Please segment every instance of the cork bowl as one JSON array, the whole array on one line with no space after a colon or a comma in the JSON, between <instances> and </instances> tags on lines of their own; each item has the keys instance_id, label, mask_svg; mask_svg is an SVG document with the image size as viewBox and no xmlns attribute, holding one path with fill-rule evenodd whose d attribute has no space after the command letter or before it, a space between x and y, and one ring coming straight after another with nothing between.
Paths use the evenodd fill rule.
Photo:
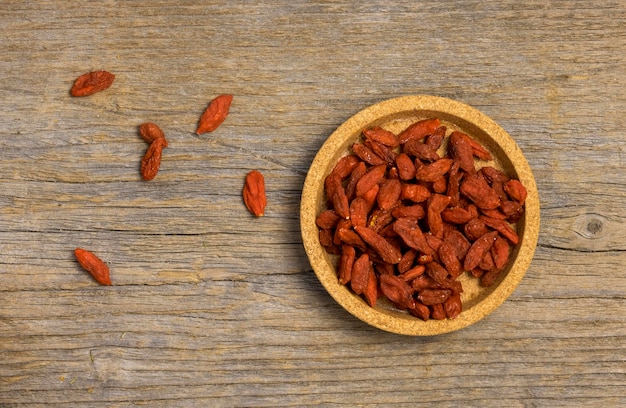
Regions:
<instances>
[{"instance_id":1,"label":"cork bowl","mask_svg":"<svg viewBox=\"0 0 626 408\"><path fill-rule=\"evenodd\" d=\"M334 300L353 316L374 327L397 334L416 336L431 336L459 330L479 321L500 306L512 293L522 279L532 260L538 237L540 216L538 195L535 181L526 159L514 140L490 118L476 109L457 101L441 97L418 95L390 99L365 108L338 127L329 137L315 156L303 186L300 219L303 244L312 267L320 282ZM325 207L324 180L341 157L349 153L351 145L358 140L363 129L375 126L380 126L395 133L399 132L415 121L436 116L450 130L460 130L478 141L493 155L493 161L481 163L501 169L510 176L519 179L528 191L524 215L514 226L521 241L513 248L507 267L492 286L481 287L478 280L465 273L458 278L462 283L464 291L461 298L463 306L463 312L454 319L424 321L396 308L381 298L373 309L361 297L356 295L346 286L339 284L336 269L339 257L327 253L319 241L319 232L315 222L316 217Z\"/></svg>"}]
</instances>

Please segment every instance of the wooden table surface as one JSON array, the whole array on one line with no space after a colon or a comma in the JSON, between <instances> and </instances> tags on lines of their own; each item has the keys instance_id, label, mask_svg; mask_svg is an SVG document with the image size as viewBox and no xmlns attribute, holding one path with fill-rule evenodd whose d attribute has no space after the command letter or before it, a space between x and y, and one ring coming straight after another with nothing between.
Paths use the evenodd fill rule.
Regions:
<instances>
[{"instance_id":1,"label":"wooden table surface","mask_svg":"<svg viewBox=\"0 0 626 408\"><path fill-rule=\"evenodd\" d=\"M321 1L101 1L97 2L4 0L0 14L0 407L144 406L261 407L290 406L625 406L626 400L626 2L622 1ZM499 309L469 328L436 337L407 337L372 328L348 314L325 292L311 269L300 238L299 205L304 178L317 150L338 125L363 108L388 98L418 94L438 95L462 101L488 114L517 141L537 178L542 214L539 243L528 273L510 298ZM151 182L142 181L138 166L147 146L138 136L137 126L146 120L160 124L169 141L158 176ZM254 168L265 173L269 201L265 217L257 219L248 214L240 198L244 175ZM216 132L197 137L195 125L210 99L223 92L235 95L228 119ZM117 75L109 90L84 98L72 98L68 92L77 75L102 68ZM90 248L109 264L114 286L99 286L76 264L73 248Z\"/></svg>"}]
</instances>

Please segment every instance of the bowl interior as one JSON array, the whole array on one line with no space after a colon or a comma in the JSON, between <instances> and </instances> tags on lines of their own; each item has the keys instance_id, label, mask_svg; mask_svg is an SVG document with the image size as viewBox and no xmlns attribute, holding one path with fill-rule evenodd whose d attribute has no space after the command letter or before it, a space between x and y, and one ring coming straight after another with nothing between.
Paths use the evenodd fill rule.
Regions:
<instances>
[{"instance_id":1,"label":"bowl interior","mask_svg":"<svg viewBox=\"0 0 626 408\"><path fill-rule=\"evenodd\" d=\"M460 102L440 97L418 95L391 99L368 107L344 122L325 142L313 161L304 183L301 205L301 228L303 243L313 269L321 283L333 298L352 315L375 327L395 333L409 335L433 335L454 331L474 323L493 311L511 294L522 278L531 262L536 245L539 227L539 204L536 184L528 163L513 139L491 119L477 110ZM360 138L363 129L375 126L380 126L397 134L411 124L419 120L437 116L449 130L459 130L469 135L482 144L493 156L493 161L487 162L478 161L477 166L488 165L501 169L509 176L519 179L528 191L524 216L514 225L521 241L513 248L509 263L496 282L490 287L480 287L478 280L465 274L458 278L462 283L464 291L462 295L463 312L455 319L423 321L405 312L400 311L381 299L375 308L370 307L363 299L338 282L336 268L338 257L327 253L319 242L319 232L314 219L325 207L324 180L341 157L349 153L351 145Z\"/></svg>"}]
</instances>

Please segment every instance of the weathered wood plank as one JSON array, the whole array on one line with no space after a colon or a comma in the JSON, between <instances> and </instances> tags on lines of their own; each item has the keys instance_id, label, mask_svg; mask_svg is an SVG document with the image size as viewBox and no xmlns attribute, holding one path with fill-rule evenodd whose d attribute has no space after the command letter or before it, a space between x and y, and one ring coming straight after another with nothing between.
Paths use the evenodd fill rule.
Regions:
<instances>
[{"instance_id":1,"label":"weathered wood plank","mask_svg":"<svg viewBox=\"0 0 626 408\"><path fill-rule=\"evenodd\" d=\"M320 406L617 406L626 405L626 281L625 176L626 80L626 9L620 1L384 2L271 1L267 2L135 2L9 1L1 5L0 81L0 406ZM349 315L326 294L312 272L301 244L298 219L301 187L315 152L338 125L366 106L391 97L424 93L459 99L485 112L511 134L527 157L537 179L543 209L538 249L527 275L508 301L478 324L437 338L406 338L372 329ZM147 146L137 135L137 126L146 120L160 124L169 140L158 177L150 183L141 180L138 166ZM266 176L269 200L266 216L257 220L247 213L241 199L242 179L250 169L260 169ZM225 91L236 95L227 123L211 135L195 136L196 122L210 99ZM71 252L77 245L91 248L110 264L114 287L100 287L80 269ZM68 91L75 77L92 69L109 69L117 78L111 89L87 98L70 98Z\"/></svg>"}]
</instances>

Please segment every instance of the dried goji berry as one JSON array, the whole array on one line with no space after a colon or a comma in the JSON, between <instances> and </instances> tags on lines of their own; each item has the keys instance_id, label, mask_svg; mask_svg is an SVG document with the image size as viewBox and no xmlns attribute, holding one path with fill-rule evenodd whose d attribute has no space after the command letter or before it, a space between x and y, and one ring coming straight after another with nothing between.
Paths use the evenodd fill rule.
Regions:
<instances>
[{"instance_id":1,"label":"dried goji berry","mask_svg":"<svg viewBox=\"0 0 626 408\"><path fill-rule=\"evenodd\" d=\"M505 216L507 221L514 223L518 221L524 215L524 210L522 206L516 201L509 200L501 202L500 209Z\"/></svg>"},{"instance_id":2,"label":"dried goji berry","mask_svg":"<svg viewBox=\"0 0 626 408\"><path fill-rule=\"evenodd\" d=\"M114 81L115 75L109 72L103 70L86 73L78 77L75 81L70 91L70 94L75 97L87 96L104 90L110 87Z\"/></svg>"},{"instance_id":3,"label":"dried goji berry","mask_svg":"<svg viewBox=\"0 0 626 408\"><path fill-rule=\"evenodd\" d=\"M90 251L80 248L76 248L74 251L75 257L80 264L96 281L102 285L111 285L110 273L107 265L103 261Z\"/></svg>"},{"instance_id":4,"label":"dried goji berry","mask_svg":"<svg viewBox=\"0 0 626 408\"><path fill-rule=\"evenodd\" d=\"M458 277L462 272L462 266L457 256L455 248L448 241L443 241L439 247L438 250L439 259L443 264L450 275L454 278Z\"/></svg>"},{"instance_id":5,"label":"dried goji berry","mask_svg":"<svg viewBox=\"0 0 626 408\"><path fill-rule=\"evenodd\" d=\"M427 220L431 233L435 236L439 238L443 238L444 228L443 221L441 217L441 213L449 204L452 198L439 194L434 194L428 199L427 206Z\"/></svg>"},{"instance_id":6,"label":"dried goji berry","mask_svg":"<svg viewBox=\"0 0 626 408\"><path fill-rule=\"evenodd\" d=\"M369 169L367 173L362 176L359 180L356 186L356 196L362 196L369 191L376 185L381 181L384 176L387 169L385 164L381 164L383 165L374 166Z\"/></svg>"},{"instance_id":7,"label":"dried goji berry","mask_svg":"<svg viewBox=\"0 0 626 408\"><path fill-rule=\"evenodd\" d=\"M394 133L379 127L373 127L375 128L367 129L363 130L363 135L368 139L382 144L391 147L398 147L399 143L398 137Z\"/></svg>"},{"instance_id":8,"label":"dried goji berry","mask_svg":"<svg viewBox=\"0 0 626 408\"><path fill-rule=\"evenodd\" d=\"M333 210L326 210L320 213L316 219L316 224L319 228L324 229L330 229L335 228L337 224L341 217Z\"/></svg>"},{"instance_id":9,"label":"dried goji berry","mask_svg":"<svg viewBox=\"0 0 626 408\"><path fill-rule=\"evenodd\" d=\"M396 151L392 148L388 146L378 142L370 139L366 139L364 143L368 147L372 150L373 153L380 157L386 162L388 166L392 167L394 165L397 155Z\"/></svg>"},{"instance_id":10,"label":"dried goji berry","mask_svg":"<svg viewBox=\"0 0 626 408\"><path fill-rule=\"evenodd\" d=\"M418 159L426 161L433 162L439 159L440 157L436 151L436 150L419 140L415 139L410 139L403 147L403 152L409 155Z\"/></svg>"},{"instance_id":11,"label":"dried goji berry","mask_svg":"<svg viewBox=\"0 0 626 408\"><path fill-rule=\"evenodd\" d=\"M376 199L380 188L378 184L376 184L369 190L362 195L363 200L364 199L368 206L368 213L372 209L376 202Z\"/></svg>"},{"instance_id":12,"label":"dried goji berry","mask_svg":"<svg viewBox=\"0 0 626 408\"><path fill-rule=\"evenodd\" d=\"M139 127L139 133L142 139L148 143L152 143L156 139L161 138L165 138L163 131L159 127L159 126L155 124L150 122L145 122L147 123L142 123ZM162 147L167 147L167 142L166 144Z\"/></svg>"},{"instance_id":13,"label":"dried goji berry","mask_svg":"<svg viewBox=\"0 0 626 408\"><path fill-rule=\"evenodd\" d=\"M410 282L419 276L420 276L425 273L426 267L423 265L416 265L405 272L400 274L398 277L407 282Z\"/></svg>"},{"instance_id":14,"label":"dried goji berry","mask_svg":"<svg viewBox=\"0 0 626 408\"><path fill-rule=\"evenodd\" d=\"M496 193L502 202L505 202L510 200L510 199L509 195L505 192L504 187L505 183L499 180L494 180L490 182L491 187ZM485 176L485 178L489 183L489 178ZM484 175L487 173L481 173Z\"/></svg>"},{"instance_id":15,"label":"dried goji berry","mask_svg":"<svg viewBox=\"0 0 626 408\"><path fill-rule=\"evenodd\" d=\"M415 308L415 301L413 297L414 290L407 282L393 275L388 274L380 275L380 282L381 290L389 300L402 309L411 309Z\"/></svg>"},{"instance_id":16,"label":"dried goji berry","mask_svg":"<svg viewBox=\"0 0 626 408\"><path fill-rule=\"evenodd\" d=\"M452 246L455 250L456 257L460 260L464 258L471 245L466 236L458 230L449 230L444 233L444 240Z\"/></svg>"},{"instance_id":17,"label":"dried goji berry","mask_svg":"<svg viewBox=\"0 0 626 408\"><path fill-rule=\"evenodd\" d=\"M336 187L334 194L331 198L332 200L333 207L336 213L343 218L347 219L350 218L350 204L344 188L341 184Z\"/></svg>"},{"instance_id":18,"label":"dried goji berry","mask_svg":"<svg viewBox=\"0 0 626 408\"><path fill-rule=\"evenodd\" d=\"M341 180L342 180L349 176L352 172L361 162L357 156L351 155L341 157L331 172L331 174L337 176Z\"/></svg>"},{"instance_id":19,"label":"dried goji berry","mask_svg":"<svg viewBox=\"0 0 626 408\"><path fill-rule=\"evenodd\" d=\"M491 154L486 150L476 141L468 136L468 135L458 131L460 137L465 138L472 149L472 152L474 156L487 161L492 160Z\"/></svg>"},{"instance_id":20,"label":"dried goji berry","mask_svg":"<svg viewBox=\"0 0 626 408\"><path fill-rule=\"evenodd\" d=\"M446 317L445 311L442 303L437 303L439 304L430 305L431 311L431 318L435 320L444 320Z\"/></svg>"},{"instance_id":21,"label":"dried goji berry","mask_svg":"<svg viewBox=\"0 0 626 408\"><path fill-rule=\"evenodd\" d=\"M457 131L453 131L450 136L448 147L450 155L459 162L460 168L467 172L474 172L475 170L472 148L466 137L461 136L462 134Z\"/></svg>"},{"instance_id":22,"label":"dried goji berry","mask_svg":"<svg viewBox=\"0 0 626 408\"><path fill-rule=\"evenodd\" d=\"M498 182L505 183L511 179L501 171L491 166L483 166L479 172L484 175L487 180L491 183Z\"/></svg>"},{"instance_id":23,"label":"dried goji berry","mask_svg":"<svg viewBox=\"0 0 626 408\"><path fill-rule=\"evenodd\" d=\"M352 147L352 151L362 160L366 163L374 166L379 165L386 164L385 160L380 157L374 153L371 149L364 145L360 143L355 143Z\"/></svg>"},{"instance_id":24,"label":"dried goji berry","mask_svg":"<svg viewBox=\"0 0 626 408\"><path fill-rule=\"evenodd\" d=\"M371 265L370 260L368 254L364 253L355 260L353 266L350 282L352 290L358 295L362 294L365 290L368 284L369 278L369 273Z\"/></svg>"},{"instance_id":25,"label":"dried goji berry","mask_svg":"<svg viewBox=\"0 0 626 408\"><path fill-rule=\"evenodd\" d=\"M394 223L394 230L402 239L407 246L425 254L432 254L434 253L433 249L429 246L423 233L416 220L406 217L397 219Z\"/></svg>"},{"instance_id":26,"label":"dried goji berry","mask_svg":"<svg viewBox=\"0 0 626 408\"><path fill-rule=\"evenodd\" d=\"M503 269L506 265L508 261L510 254L510 246L506 239L505 239L498 235L491 249L491 253L496 269Z\"/></svg>"},{"instance_id":27,"label":"dried goji berry","mask_svg":"<svg viewBox=\"0 0 626 408\"><path fill-rule=\"evenodd\" d=\"M348 196L349 200L353 200L356 195L356 186L359 180L367 171L365 163L360 160L355 167L351 172L347 180L345 187L346 195Z\"/></svg>"},{"instance_id":28,"label":"dried goji berry","mask_svg":"<svg viewBox=\"0 0 626 408\"><path fill-rule=\"evenodd\" d=\"M430 315L430 311L429 307L425 305L418 301L415 302L415 306L413 309L409 309L409 312L413 315L425 321L427 321L428 320Z\"/></svg>"},{"instance_id":29,"label":"dried goji berry","mask_svg":"<svg viewBox=\"0 0 626 408\"><path fill-rule=\"evenodd\" d=\"M460 185L460 191L464 196L468 198L477 206L482 209L494 209L500 207L501 200L497 194L488 184L485 180L475 175L466 175Z\"/></svg>"},{"instance_id":30,"label":"dried goji berry","mask_svg":"<svg viewBox=\"0 0 626 408\"><path fill-rule=\"evenodd\" d=\"M422 303L429 306L437 304L441 304L453 293L449 290L445 289L425 289L420 291L417 297L418 300Z\"/></svg>"},{"instance_id":31,"label":"dried goji berry","mask_svg":"<svg viewBox=\"0 0 626 408\"><path fill-rule=\"evenodd\" d=\"M427 288L436 289L440 288L440 285L436 282L429 276L427 274L423 274L418 276L411 281L411 285L413 289L417 292L419 292Z\"/></svg>"},{"instance_id":32,"label":"dried goji berry","mask_svg":"<svg viewBox=\"0 0 626 408\"><path fill-rule=\"evenodd\" d=\"M345 285L351 280L351 276L354 263L356 255L356 251L353 246L345 245L342 248L342 252L339 265L338 272L338 280L340 284Z\"/></svg>"},{"instance_id":33,"label":"dried goji berry","mask_svg":"<svg viewBox=\"0 0 626 408\"><path fill-rule=\"evenodd\" d=\"M367 247L363 240L354 230L350 229L342 228L337 228L337 234L339 238L340 243L349 245L357 248L361 250L361 251L365 251Z\"/></svg>"},{"instance_id":34,"label":"dried goji berry","mask_svg":"<svg viewBox=\"0 0 626 408\"><path fill-rule=\"evenodd\" d=\"M452 293L444 302L443 305L445 313L447 318L452 319L456 318L461 313L462 309L462 304L460 294L456 294Z\"/></svg>"},{"instance_id":35,"label":"dried goji berry","mask_svg":"<svg viewBox=\"0 0 626 408\"><path fill-rule=\"evenodd\" d=\"M433 182L435 181L444 175L450 170L452 165L454 161L448 158L442 158L437 160L432 163L425 165L416 170L416 174L415 178L420 181L427 182Z\"/></svg>"},{"instance_id":36,"label":"dried goji berry","mask_svg":"<svg viewBox=\"0 0 626 408\"><path fill-rule=\"evenodd\" d=\"M433 133L439 128L441 124L439 118L430 118L413 123L398 135L399 143L403 144L411 139L415 139L420 140Z\"/></svg>"},{"instance_id":37,"label":"dried goji berry","mask_svg":"<svg viewBox=\"0 0 626 408\"><path fill-rule=\"evenodd\" d=\"M405 251L400 261L397 266L398 272L401 274L409 270L413 265L417 256L417 252L413 249L408 249L410 250Z\"/></svg>"},{"instance_id":38,"label":"dried goji berry","mask_svg":"<svg viewBox=\"0 0 626 408\"><path fill-rule=\"evenodd\" d=\"M327 252L331 252L334 251L334 245L333 240L334 232L330 229L321 229L320 228L319 233L320 244L325 248Z\"/></svg>"},{"instance_id":39,"label":"dried goji berry","mask_svg":"<svg viewBox=\"0 0 626 408\"><path fill-rule=\"evenodd\" d=\"M257 217L263 216L267 202L265 188L265 183L264 176L258 170L251 170L246 176L242 193L244 202L250 212Z\"/></svg>"},{"instance_id":40,"label":"dried goji berry","mask_svg":"<svg viewBox=\"0 0 626 408\"><path fill-rule=\"evenodd\" d=\"M345 230L349 230L353 227L352 226L351 220L341 219L340 219L336 226L335 231L333 238L333 244L336 245L342 245L342 240L340 236L340 233Z\"/></svg>"},{"instance_id":41,"label":"dried goji berry","mask_svg":"<svg viewBox=\"0 0 626 408\"><path fill-rule=\"evenodd\" d=\"M329 201L332 201L332 198L338 188L343 185L342 180L340 175L332 171L324 180L324 185L326 196Z\"/></svg>"},{"instance_id":42,"label":"dried goji berry","mask_svg":"<svg viewBox=\"0 0 626 408\"><path fill-rule=\"evenodd\" d=\"M213 99L203 113L200 118L196 132L198 135L216 130L224 121L228 115L231 104L233 99L233 95L227 94L220 95Z\"/></svg>"},{"instance_id":43,"label":"dried goji berry","mask_svg":"<svg viewBox=\"0 0 626 408\"><path fill-rule=\"evenodd\" d=\"M383 181L380 185L379 192L377 196L378 207L384 210L388 210L392 208L396 204L397 204L401 194L401 183L399 179L388 179Z\"/></svg>"},{"instance_id":44,"label":"dried goji berry","mask_svg":"<svg viewBox=\"0 0 626 408\"><path fill-rule=\"evenodd\" d=\"M448 176L447 190L447 194L451 199L451 206L460 206L460 190L459 192L460 185L460 181L462 180L464 173L460 172L459 163L455 161L451 167Z\"/></svg>"},{"instance_id":45,"label":"dried goji berry","mask_svg":"<svg viewBox=\"0 0 626 408\"><path fill-rule=\"evenodd\" d=\"M434 150L436 150L440 148L445 137L447 129L446 126L439 126L434 132L430 134L425 138L424 143L430 147Z\"/></svg>"},{"instance_id":46,"label":"dried goji berry","mask_svg":"<svg viewBox=\"0 0 626 408\"><path fill-rule=\"evenodd\" d=\"M527 196L527 192L525 188L519 180L512 179L508 181L504 184L504 189L507 194L513 199L517 201L518 203L523 204Z\"/></svg>"},{"instance_id":47,"label":"dried goji berry","mask_svg":"<svg viewBox=\"0 0 626 408\"><path fill-rule=\"evenodd\" d=\"M492 228L500 233L504 237L510 241L515 246L519 241L519 237L515 231L506 221L485 216L481 216L480 220L484 222L488 227Z\"/></svg>"},{"instance_id":48,"label":"dried goji berry","mask_svg":"<svg viewBox=\"0 0 626 408\"><path fill-rule=\"evenodd\" d=\"M158 138L152 141L146 153L141 162L141 172L143 179L147 181L151 180L155 178L159 170L161 162L163 148L167 146L167 142L165 138Z\"/></svg>"},{"instance_id":49,"label":"dried goji berry","mask_svg":"<svg viewBox=\"0 0 626 408\"><path fill-rule=\"evenodd\" d=\"M376 251L385 262L392 264L396 264L400 262L402 256L400 250L374 231L366 227L354 227L354 229L361 237L367 243Z\"/></svg>"},{"instance_id":50,"label":"dried goji berry","mask_svg":"<svg viewBox=\"0 0 626 408\"><path fill-rule=\"evenodd\" d=\"M378 279L371 264L368 273L368 281L364 291L363 290L363 295L367 302L371 307L375 307L378 296Z\"/></svg>"},{"instance_id":51,"label":"dried goji berry","mask_svg":"<svg viewBox=\"0 0 626 408\"><path fill-rule=\"evenodd\" d=\"M366 201L361 197L356 197L350 204L350 218L353 226L366 226L368 219L368 205Z\"/></svg>"},{"instance_id":52,"label":"dried goji berry","mask_svg":"<svg viewBox=\"0 0 626 408\"><path fill-rule=\"evenodd\" d=\"M409 200L417 203L425 201L430 197L432 193L431 193L426 186L419 184L413 184L405 183L401 185L401 200Z\"/></svg>"},{"instance_id":53,"label":"dried goji berry","mask_svg":"<svg viewBox=\"0 0 626 408\"><path fill-rule=\"evenodd\" d=\"M489 230L484 222L480 219L476 218L472 218L463 228L465 235L470 241L474 241L485 234L489 232Z\"/></svg>"},{"instance_id":54,"label":"dried goji berry","mask_svg":"<svg viewBox=\"0 0 626 408\"><path fill-rule=\"evenodd\" d=\"M426 265L426 274L439 284L442 284L447 278L449 273L440 263L432 261Z\"/></svg>"},{"instance_id":55,"label":"dried goji berry","mask_svg":"<svg viewBox=\"0 0 626 408\"><path fill-rule=\"evenodd\" d=\"M410 180L415 177L416 169L413 160L405 153L400 153L396 158L396 163L398 171L399 178L403 180Z\"/></svg>"},{"instance_id":56,"label":"dried goji berry","mask_svg":"<svg viewBox=\"0 0 626 408\"><path fill-rule=\"evenodd\" d=\"M484 255L488 252L495 241L498 234L497 230L486 234L485 234L476 240L472 245L468 251L464 260L463 268L468 271L478 266L482 259Z\"/></svg>"},{"instance_id":57,"label":"dried goji berry","mask_svg":"<svg viewBox=\"0 0 626 408\"><path fill-rule=\"evenodd\" d=\"M441 212L441 216L444 221L454 224L465 224L472 219L472 214L464 208L458 207L451 207L453 208L448 208Z\"/></svg>"},{"instance_id":58,"label":"dried goji berry","mask_svg":"<svg viewBox=\"0 0 626 408\"><path fill-rule=\"evenodd\" d=\"M419 204L412 205L406 206L401 204L396 206L392 209L392 214L396 219L406 217L417 219L421 219L421 218L425 217L426 213L423 206Z\"/></svg>"}]
</instances>

